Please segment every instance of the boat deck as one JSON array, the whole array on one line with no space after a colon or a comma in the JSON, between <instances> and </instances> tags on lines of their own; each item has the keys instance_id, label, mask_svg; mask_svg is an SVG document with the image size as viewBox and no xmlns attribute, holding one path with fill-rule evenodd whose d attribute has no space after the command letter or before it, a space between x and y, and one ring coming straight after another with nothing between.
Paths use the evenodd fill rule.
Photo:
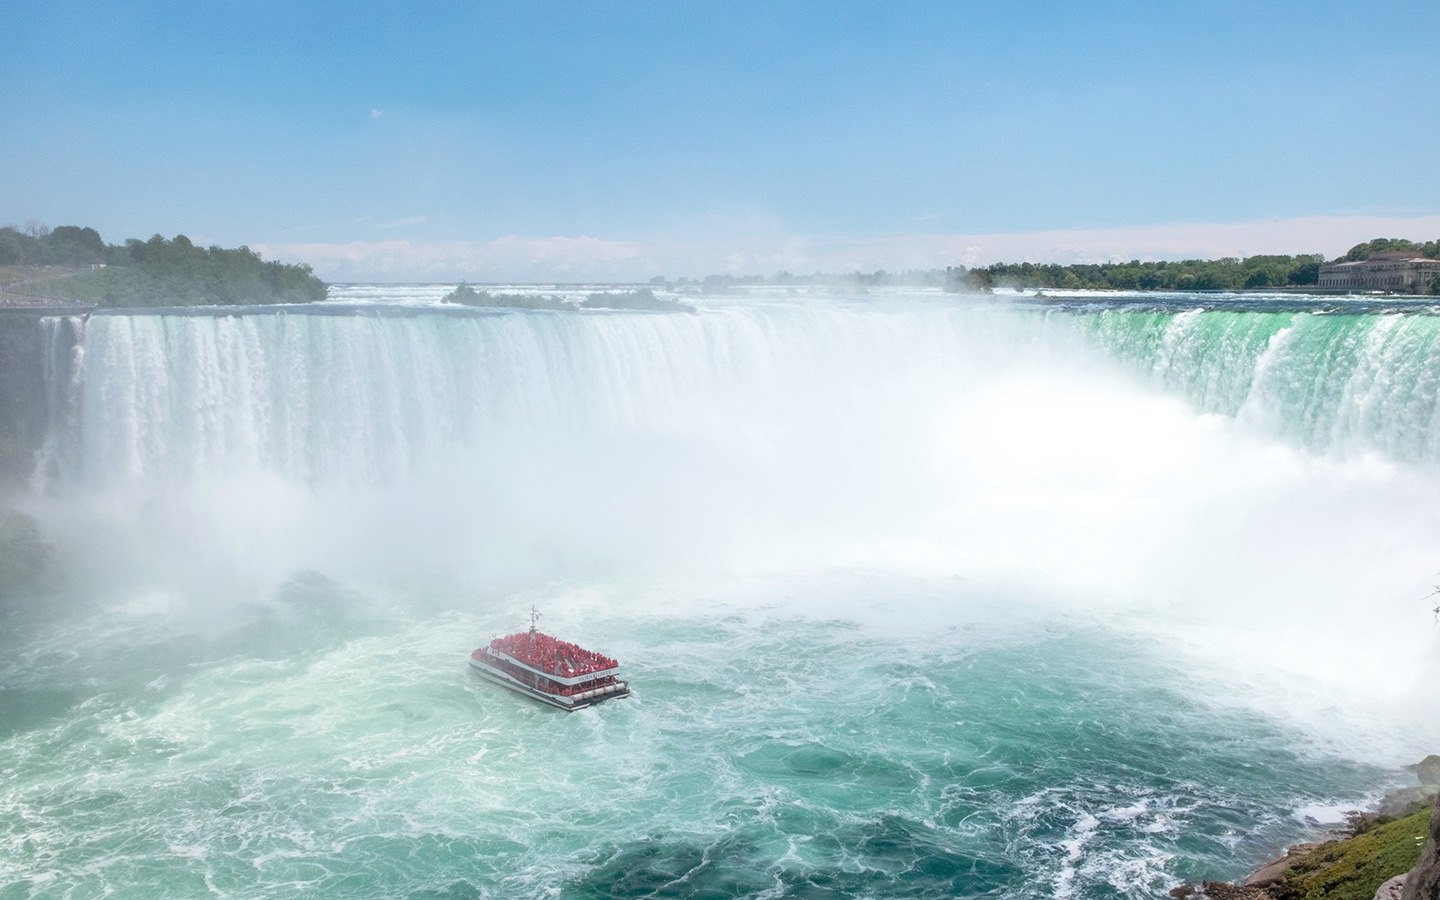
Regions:
<instances>
[{"instance_id":1,"label":"boat deck","mask_svg":"<svg viewBox=\"0 0 1440 900\"><path fill-rule=\"evenodd\" d=\"M554 707L568 711L573 711L597 704L606 700L629 697L630 692L627 682L616 679L607 684L588 690L584 690L571 694L552 693L523 682L504 670L480 658L477 650L477 656L472 656L470 663L472 669L487 680Z\"/></svg>"}]
</instances>

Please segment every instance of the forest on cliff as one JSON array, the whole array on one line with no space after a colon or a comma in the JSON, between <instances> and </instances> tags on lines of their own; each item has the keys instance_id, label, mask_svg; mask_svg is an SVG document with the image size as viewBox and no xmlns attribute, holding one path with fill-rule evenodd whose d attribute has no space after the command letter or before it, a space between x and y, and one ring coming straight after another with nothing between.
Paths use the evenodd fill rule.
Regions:
<instances>
[{"instance_id":1,"label":"forest on cliff","mask_svg":"<svg viewBox=\"0 0 1440 900\"><path fill-rule=\"evenodd\" d=\"M13 227L0 228L0 266L14 268L25 275L9 290L46 298L91 302L110 307L133 307L302 303L325 299L327 287L307 266L266 261L250 248L197 247L183 234L168 240L158 233L147 240L130 239L119 245L106 244L94 227L62 226L51 229L32 224L24 230Z\"/></svg>"}]
</instances>

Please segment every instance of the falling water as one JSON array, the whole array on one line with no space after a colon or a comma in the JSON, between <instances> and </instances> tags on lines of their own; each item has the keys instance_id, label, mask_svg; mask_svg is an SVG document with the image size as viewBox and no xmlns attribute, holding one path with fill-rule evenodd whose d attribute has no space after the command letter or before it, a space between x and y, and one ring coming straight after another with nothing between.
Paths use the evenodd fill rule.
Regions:
<instances>
[{"instance_id":1,"label":"falling water","mask_svg":"<svg viewBox=\"0 0 1440 900\"><path fill-rule=\"evenodd\" d=\"M1436 643L1423 602L1440 537L1436 367L1440 319L1417 307L1331 311L1309 302L1226 308L1207 297L1012 303L937 295L703 297L695 314L484 312L435 308L436 290L354 286L320 307L221 314L95 314L54 383L52 433L32 506L70 552L71 594L20 614L4 642L0 751L0 882L43 895L104 892L462 896L1153 896L1184 879L1232 876L1388 784L1432 740ZM636 696L569 716L531 707L466 675L468 649L515 624L533 602L551 630L622 659Z\"/></svg>"}]
</instances>

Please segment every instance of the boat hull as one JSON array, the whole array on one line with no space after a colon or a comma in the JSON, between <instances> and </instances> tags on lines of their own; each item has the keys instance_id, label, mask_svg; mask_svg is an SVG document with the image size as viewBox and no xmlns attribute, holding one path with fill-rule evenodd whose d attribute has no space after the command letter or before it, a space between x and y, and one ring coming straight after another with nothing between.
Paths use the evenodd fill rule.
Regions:
<instances>
[{"instance_id":1,"label":"boat hull","mask_svg":"<svg viewBox=\"0 0 1440 900\"><path fill-rule=\"evenodd\" d=\"M598 704L607 700L629 697L628 682L619 681L605 689L599 689L595 695L587 697L578 697L550 694L536 689L517 680L508 674L477 659L471 658L470 668L487 680L530 698L565 711L573 711Z\"/></svg>"}]
</instances>

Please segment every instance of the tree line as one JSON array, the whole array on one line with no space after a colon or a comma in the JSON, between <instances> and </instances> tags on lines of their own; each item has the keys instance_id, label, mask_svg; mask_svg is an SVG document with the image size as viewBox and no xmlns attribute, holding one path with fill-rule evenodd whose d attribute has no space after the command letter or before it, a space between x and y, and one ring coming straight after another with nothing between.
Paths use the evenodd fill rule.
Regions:
<instances>
[{"instance_id":1,"label":"tree line","mask_svg":"<svg viewBox=\"0 0 1440 900\"><path fill-rule=\"evenodd\" d=\"M1359 261L1367 259L1374 253L1409 252L1431 259L1440 259L1440 240L1433 240L1422 243L1400 238L1377 238L1356 245L1336 261Z\"/></svg>"},{"instance_id":2,"label":"tree line","mask_svg":"<svg viewBox=\"0 0 1440 900\"><path fill-rule=\"evenodd\" d=\"M946 270L949 288L989 290L993 287L1136 290L1231 290L1313 286L1318 283L1320 267L1327 261L1320 253L1295 255L1260 255L1242 258L1145 262L1138 261L1083 264L1000 263L981 268L950 267ZM1361 261L1376 253L1407 252L1430 258L1440 258L1440 241L1417 242L1395 238L1378 238L1356 245L1334 262ZM1431 293L1440 293L1440 280L1431 285Z\"/></svg>"},{"instance_id":3,"label":"tree line","mask_svg":"<svg viewBox=\"0 0 1440 900\"><path fill-rule=\"evenodd\" d=\"M668 284L682 291L698 288L707 291L759 286L829 286L846 289L886 286L942 286L951 291L987 291L995 287L1132 290L1217 291L1316 286L1326 258L1322 253L1143 262L1138 260L1083 264L1003 263L974 268L956 264L942 269L914 269L901 272L870 272L795 274L783 271L768 276L719 274L693 280L685 277L670 283L662 277L652 278L652 284ZM1440 260L1440 241L1417 242L1399 238L1378 238L1357 245L1331 262L1366 260L1375 253L1406 252ZM1429 289L1440 295L1439 282Z\"/></svg>"},{"instance_id":4,"label":"tree line","mask_svg":"<svg viewBox=\"0 0 1440 900\"><path fill-rule=\"evenodd\" d=\"M250 248L197 247L184 234L168 239L158 234L145 241L130 239L119 245L106 244L94 228L63 225L52 230L31 222L24 230L10 226L0 228L0 266L57 267L86 270L33 283L33 290L47 297L95 302L103 306L125 307L302 303L325 299L327 288L308 266L265 261Z\"/></svg>"}]
</instances>

